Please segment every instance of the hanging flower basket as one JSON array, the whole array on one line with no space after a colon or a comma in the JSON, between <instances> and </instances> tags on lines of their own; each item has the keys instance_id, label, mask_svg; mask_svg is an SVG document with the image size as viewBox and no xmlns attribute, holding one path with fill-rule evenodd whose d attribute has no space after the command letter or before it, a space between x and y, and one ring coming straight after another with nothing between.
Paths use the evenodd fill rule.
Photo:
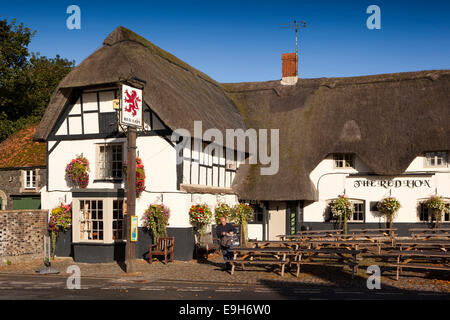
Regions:
<instances>
[{"instance_id":1,"label":"hanging flower basket","mask_svg":"<svg viewBox=\"0 0 450 320\"><path fill-rule=\"evenodd\" d=\"M139 198L142 193L145 189L145 178L146 178L144 166L141 158L137 157L136 158L136 197ZM123 168L125 175L127 174L127 167L126 164Z\"/></svg>"},{"instance_id":2,"label":"hanging flower basket","mask_svg":"<svg viewBox=\"0 0 450 320\"><path fill-rule=\"evenodd\" d=\"M231 219L236 223L240 225L241 225L242 229L241 241L244 246L247 244L248 232L248 221L250 221L254 216L254 212L252 208L247 204L243 203L239 203L233 207L231 214Z\"/></svg>"},{"instance_id":3,"label":"hanging flower basket","mask_svg":"<svg viewBox=\"0 0 450 320\"><path fill-rule=\"evenodd\" d=\"M431 196L424 202L426 209L427 207L434 218L435 218L436 222L436 226L439 226L441 221L442 215L442 213L446 211L446 204L440 196Z\"/></svg>"},{"instance_id":4,"label":"hanging flower basket","mask_svg":"<svg viewBox=\"0 0 450 320\"><path fill-rule=\"evenodd\" d=\"M144 213L143 218L143 226L152 231L153 241L155 244L158 237L163 237L167 235L167 231L166 229L169 224L168 222L170 217L170 209L163 204L151 204Z\"/></svg>"},{"instance_id":5,"label":"hanging flower basket","mask_svg":"<svg viewBox=\"0 0 450 320\"><path fill-rule=\"evenodd\" d=\"M204 228L210 223L212 218L212 214L211 210L207 204L195 204L197 205L192 205L189 211L189 219L192 226L194 227L195 231L200 232L201 235L204 231Z\"/></svg>"},{"instance_id":6,"label":"hanging flower basket","mask_svg":"<svg viewBox=\"0 0 450 320\"><path fill-rule=\"evenodd\" d=\"M377 207L378 211L384 214L387 218L389 224L389 228L392 228L393 221L397 213L401 206L399 201L396 198L392 197L387 197L383 199L378 203Z\"/></svg>"},{"instance_id":7,"label":"hanging flower basket","mask_svg":"<svg viewBox=\"0 0 450 320\"><path fill-rule=\"evenodd\" d=\"M220 218L225 217L227 220L231 220L231 217L232 209L228 204L224 203L219 203L215 208L214 214L215 220L216 225L220 224Z\"/></svg>"},{"instance_id":8,"label":"hanging flower basket","mask_svg":"<svg viewBox=\"0 0 450 320\"><path fill-rule=\"evenodd\" d=\"M56 247L56 240L59 232L66 231L71 227L72 219L71 205L69 204L64 205L62 202L58 207L52 209L51 215L49 219L48 225L48 229L51 234L52 242L52 257L54 258Z\"/></svg>"},{"instance_id":9,"label":"hanging flower basket","mask_svg":"<svg viewBox=\"0 0 450 320\"><path fill-rule=\"evenodd\" d=\"M353 205L349 199L344 195L339 195L337 199L333 200L330 204L331 211L334 219L335 219L339 221L339 228L342 229L343 227L345 235L347 232L347 221L350 219L353 212Z\"/></svg>"},{"instance_id":10,"label":"hanging flower basket","mask_svg":"<svg viewBox=\"0 0 450 320\"><path fill-rule=\"evenodd\" d=\"M80 155L76 158L71 160L71 162L67 165L65 170L67 177L74 185L84 189L88 186L89 182L89 171L90 173L89 163L88 159Z\"/></svg>"}]
</instances>

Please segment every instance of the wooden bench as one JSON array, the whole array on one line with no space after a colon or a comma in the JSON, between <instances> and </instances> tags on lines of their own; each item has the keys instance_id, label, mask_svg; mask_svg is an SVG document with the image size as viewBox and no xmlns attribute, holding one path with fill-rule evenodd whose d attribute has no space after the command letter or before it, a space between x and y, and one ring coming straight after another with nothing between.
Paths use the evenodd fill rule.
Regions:
<instances>
[{"instance_id":1,"label":"wooden bench","mask_svg":"<svg viewBox=\"0 0 450 320\"><path fill-rule=\"evenodd\" d=\"M413 251L402 251L398 250L384 254L389 257L396 257L396 264L387 264L388 266L392 266L396 267L396 280L399 280L399 275L403 268L429 269L432 270L441 270L450 271L450 262L449 264L450 254L447 252L442 252L429 250Z\"/></svg>"},{"instance_id":2,"label":"wooden bench","mask_svg":"<svg viewBox=\"0 0 450 320\"><path fill-rule=\"evenodd\" d=\"M233 254L233 259L231 262L232 265L231 274L234 274L235 268L237 264L241 265L242 269L245 270L244 265L247 264L270 265L279 265L281 268L281 276L284 276L285 266L289 261L289 255L293 255L293 251L289 248L284 247L272 248L258 248L238 247L230 250Z\"/></svg>"},{"instance_id":3,"label":"wooden bench","mask_svg":"<svg viewBox=\"0 0 450 320\"><path fill-rule=\"evenodd\" d=\"M408 230L411 232L411 236L413 239L434 240L439 239L450 240L450 228L412 228Z\"/></svg>"},{"instance_id":4,"label":"wooden bench","mask_svg":"<svg viewBox=\"0 0 450 320\"><path fill-rule=\"evenodd\" d=\"M301 265L310 265L333 266L349 266L352 271L352 280L354 277L355 273L357 273L358 267L358 261L357 257L362 252L359 250L349 250L341 248L323 248L319 249L303 249L295 251L295 256L294 260L289 263L297 265L297 269L296 276L299 277L300 269Z\"/></svg>"},{"instance_id":5,"label":"wooden bench","mask_svg":"<svg viewBox=\"0 0 450 320\"><path fill-rule=\"evenodd\" d=\"M157 240L156 244L151 244L149 248L149 262L151 265L153 257L154 256L164 256L164 260L167 265L168 259L172 262L174 257L174 237L159 237L161 238L157 238Z\"/></svg>"},{"instance_id":6,"label":"wooden bench","mask_svg":"<svg viewBox=\"0 0 450 320\"><path fill-rule=\"evenodd\" d=\"M446 252L450 249L450 241L446 240L440 240L442 241L434 240L398 240L394 248L398 250L405 251L422 250L422 249L439 251Z\"/></svg>"}]
</instances>

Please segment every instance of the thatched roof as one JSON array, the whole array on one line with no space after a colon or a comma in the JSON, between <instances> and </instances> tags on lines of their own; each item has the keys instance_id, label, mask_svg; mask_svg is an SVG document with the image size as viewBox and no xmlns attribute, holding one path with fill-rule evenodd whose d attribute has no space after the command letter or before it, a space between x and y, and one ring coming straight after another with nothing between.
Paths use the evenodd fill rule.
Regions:
<instances>
[{"instance_id":1,"label":"thatched roof","mask_svg":"<svg viewBox=\"0 0 450 320\"><path fill-rule=\"evenodd\" d=\"M27 167L46 167L46 143L38 142L33 141L33 136L36 131L37 125L31 125L17 132L0 144L0 169Z\"/></svg>"},{"instance_id":2,"label":"thatched roof","mask_svg":"<svg viewBox=\"0 0 450 320\"><path fill-rule=\"evenodd\" d=\"M354 153L375 173L382 175L397 175L403 173L414 158L426 151L450 150L450 70L442 70L344 78L300 79L295 86L282 86L279 81L248 83L224 84L246 121L248 128L280 128L280 171L274 176L261 176L258 165L241 165L234 180L233 189L244 199L267 200L317 200L317 192L309 177L312 170L330 153Z\"/></svg>"},{"instance_id":3,"label":"thatched roof","mask_svg":"<svg viewBox=\"0 0 450 320\"><path fill-rule=\"evenodd\" d=\"M36 134L35 139L40 140L46 140L54 124L69 98L73 88L115 83L121 78L137 77L146 81L144 92L144 100L171 129L184 128L193 132L193 125L195 120L201 120L203 124L203 130L210 128L217 128L221 130L228 128L245 128L245 124L239 114L235 106L219 84L205 74L195 69L171 54L165 51L133 32L123 27L117 27L104 41L102 47L93 53L63 79L52 98Z\"/></svg>"},{"instance_id":4,"label":"thatched roof","mask_svg":"<svg viewBox=\"0 0 450 320\"><path fill-rule=\"evenodd\" d=\"M184 128L193 132L193 121L203 120L203 129L214 128L220 129L251 128L280 128L280 171L274 176L261 176L258 165L241 165L234 180L233 188L241 198L251 200L316 200L317 192L309 177L312 170L330 153L355 153L375 173L385 175L400 175L415 157L426 151L450 149L449 115L450 95L450 70L429 71L343 78L299 79L296 85L284 86L278 81L251 83L221 84L124 27L119 27L106 38L102 47L92 54L64 78L52 98L35 136L36 140L46 140L59 115L68 101L79 92L79 88L118 82L119 77L126 78L133 76L145 80L144 100L171 129Z\"/></svg>"}]
</instances>

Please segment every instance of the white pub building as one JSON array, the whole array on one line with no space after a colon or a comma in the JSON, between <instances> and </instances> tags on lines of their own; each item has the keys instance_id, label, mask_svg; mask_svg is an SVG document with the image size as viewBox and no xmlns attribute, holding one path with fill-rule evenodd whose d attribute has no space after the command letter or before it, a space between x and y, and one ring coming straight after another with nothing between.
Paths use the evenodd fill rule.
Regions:
<instances>
[{"instance_id":1,"label":"white pub building","mask_svg":"<svg viewBox=\"0 0 450 320\"><path fill-rule=\"evenodd\" d=\"M241 201L251 203L256 214L249 226L249 239L276 239L277 235L296 232L303 228L322 229L333 227L328 215L328 203L343 193L351 199L356 209L350 223L362 227L384 227L384 220L376 210L376 203L388 194L398 198L402 206L394 223L400 234L412 226L429 224L428 214L421 204L428 196L437 194L450 201L449 133L450 71L429 71L347 78L299 79L291 56L283 57L283 79L276 81L226 84L219 83L126 28L119 27L104 40L103 46L86 59L62 80L53 96L34 138L47 143L47 186L41 192L42 208L51 210L62 202L72 204L71 254L76 261L97 262L124 259L123 206L126 195L126 181L123 171L127 148L125 135L119 123L114 100L119 98L120 82L142 84L143 128L138 130L137 153L145 168L145 190L136 201L136 214L140 221L145 210L151 203L163 203L172 210L167 233L175 238L175 259L187 260L193 258L194 238L188 215L191 204L206 203L213 209L220 201L233 205ZM193 133L194 121L202 121L203 131L210 129L279 129L279 171L274 175L260 175L259 164L238 163L239 156L248 157L248 150L233 150L235 157L229 159L223 145L223 157L207 154L192 147L182 149L183 162L177 163L176 143L171 140L173 131L183 128ZM65 173L66 165L80 154L90 162L89 183L86 188L73 188ZM151 240L150 234L140 227L136 254L138 258L144 258ZM84 207L89 207L90 232L84 232L81 224L86 222L81 213ZM447 214L443 222L450 222Z\"/></svg>"}]
</instances>

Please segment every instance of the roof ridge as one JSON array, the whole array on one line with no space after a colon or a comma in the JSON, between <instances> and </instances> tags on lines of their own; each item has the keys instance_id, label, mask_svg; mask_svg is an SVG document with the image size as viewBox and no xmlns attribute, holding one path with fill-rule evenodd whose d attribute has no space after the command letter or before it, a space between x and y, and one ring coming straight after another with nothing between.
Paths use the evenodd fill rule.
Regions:
<instances>
[{"instance_id":1,"label":"roof ridge","mask_svg":"<svg viewBox=\"0 0 450 320\"><path fill-rule=\"evenodd\" d=\"M137 43L143 46L148 49L153 53L157 55L161 58L175 65L216 86L222 88L220 84L209 76L203 72L195 68L174 55L167 51L161 48L145 38L131 30L123 26L119 26L105 38L102 45L112 46L124 42L132 42Z\"/></svg>"},{"instance_id":2,"label":"roof ridge","mask_svg":"<svg viewBox=\"0 0 450 320\"><path fill-rule=\"evenodd\" d=\"M313 81L320 81L319 86L324 86L331 89L340 86L354 85L356 84L361 85L375 83L380 83L404 81L408 81L420 79L428 79L434 81L438 79L442 76L450 75L450 70L446 69L440 70L426 70L406 72L377 74L373 75L355 76L331 78L324 77L320 78L299 79L300 81L291 88L302 87L309 87ZM270 81L252 82L222 83L221 84L228 93L233 93L272 90L276 91L275 87L280 87L279 80L268 80ZM248 85L255 85L250 88L247 87L239 88L239 86L245 86ZM235 86L238 88L233 88Z\"/></svg>"}]
</instances>

